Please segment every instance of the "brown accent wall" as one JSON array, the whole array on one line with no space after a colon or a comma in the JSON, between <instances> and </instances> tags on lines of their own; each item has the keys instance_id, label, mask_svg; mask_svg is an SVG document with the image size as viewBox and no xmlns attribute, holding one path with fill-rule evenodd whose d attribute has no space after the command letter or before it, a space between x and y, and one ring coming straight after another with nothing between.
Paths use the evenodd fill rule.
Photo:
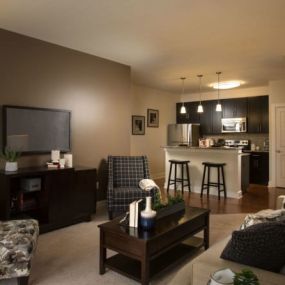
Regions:
<instances>
[{"instance_id":1,"label":"brown accent wall","mask_svg":"<svg viewBox=\"0 0 285 285\"><path fill-rule=\"evenodd\" d=\"M59 46L35 39L0 29L0 105L6 104L39 107L68 109L72 111L72 151L76 165L82 165L99 167L108 154L115 154L130 155L131 94L130 87L131 82L130 73L130 67L104 59ZM43 164L50 156L36 156L23 157L20 161L20 166L31 166Z\"/></svg>"}]
</instances>

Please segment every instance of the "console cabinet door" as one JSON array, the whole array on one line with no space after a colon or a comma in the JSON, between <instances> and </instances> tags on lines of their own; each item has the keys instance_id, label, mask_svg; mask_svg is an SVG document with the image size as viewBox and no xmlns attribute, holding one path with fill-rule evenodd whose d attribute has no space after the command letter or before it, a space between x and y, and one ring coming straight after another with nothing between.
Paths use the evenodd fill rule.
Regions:
<instances>
[{"instance_id":1,"label":"console cabinet door","mask_svg":"<svg viewBox=\"0 0 285 285\"><path fill-rule=\"evenodd\" d=\"M74 171L73 169L67 169L65 170L61 170L58 172L54 172L47 175L46 179L46 183L48 183L49 193L49 222L53 224L61 224L70 221L72 217L74 212L72 204L73 187Z\"/></svg>"},{"instance_id":2,"label":"console cabinet door","mask_svg":"<svg viewBox=\"0 0 285 285\"><path fill-rule=\"evenodd\" d=\"M96 169L89 169L87 170L75 170L74 194L72 197L72 209L74 212L74 218L77 219L83 217L89 217L92 213L96 212Z\"/></svg>"}]
</instances>

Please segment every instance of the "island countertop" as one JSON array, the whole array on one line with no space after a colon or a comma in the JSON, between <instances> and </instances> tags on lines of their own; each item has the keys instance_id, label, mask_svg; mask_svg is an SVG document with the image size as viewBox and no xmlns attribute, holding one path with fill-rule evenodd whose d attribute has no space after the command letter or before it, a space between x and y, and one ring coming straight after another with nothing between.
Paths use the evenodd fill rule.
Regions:
<instances>
[{"instance_id":1,"label":"island countertop","mask_svg":"<svg viewBox=\"0 0 285 285\"><path fill-rule=\"evenodd\" d=\"M163 149L167 150L167 149L171 150L171 149L175 150L190 151L196 152L194 151L210 151L227 152L225 153L231 152L232 154L232 152L240 154L243 153L242 149L237 147L207 147L189 146L162 146ZM246 154L247 156L247 153Z\"/></svg>"}]
</instances>

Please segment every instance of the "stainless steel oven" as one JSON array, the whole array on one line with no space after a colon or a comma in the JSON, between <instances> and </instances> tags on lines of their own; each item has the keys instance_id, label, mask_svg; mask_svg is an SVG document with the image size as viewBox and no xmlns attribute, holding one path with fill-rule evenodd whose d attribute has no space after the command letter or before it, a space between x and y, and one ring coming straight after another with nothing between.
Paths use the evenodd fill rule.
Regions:
<instances>
[{"instance_id":1,"label":"stainless steel oven","mask_svg":"<svg viewBox=\"0 0 285 285\"><path fill-rule=\"evenodd\" d=\"M242 117L244 118L223 118L221 119L222 123L222 133L242 133L247 132L247 121L246 117Z\"/></svg>"}]
</instances>

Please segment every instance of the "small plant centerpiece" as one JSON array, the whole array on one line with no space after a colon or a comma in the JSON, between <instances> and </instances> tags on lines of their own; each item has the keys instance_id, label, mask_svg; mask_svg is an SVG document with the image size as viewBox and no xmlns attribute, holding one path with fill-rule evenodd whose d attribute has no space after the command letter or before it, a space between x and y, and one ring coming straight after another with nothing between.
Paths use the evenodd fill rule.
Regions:
<instances>
[{"instance_id":1,"label":"small plant centerpiece","mask_svg":"<svg viewBox=\"0 0 285 285\"><path fill-rule=\"evenodd\" d=\"M234 285L258 285L260 284L257 277L251 270L247 269L241 269L243 270L239 273L235 273L234 280Z\"/></svg>"},{"instance_id":2,"label":"small plant centerpiece","mask_svg":"<svg viewBox=\"0 0 285 285\"><path fill-rule=\"evenodd\" d=\"M18 169L18 163L17 161L21 154L20 153L20 152L6 148L7 149L3 150L5 151L0 153L0 157L6 161L5 167L5 171L17 171Z\"/></svg>"},{"instance_id":3,"label":"small plant centerpiece","mask_svg":"<svg viewBox=\"0 0 285 285\"><path fill-rule=\"evenodd\" d=\"M163 202L159 193L157 193L155 198L154 200L153 209L158 212L157 213L157 218L161 218L175 213L178 212L185 210L185 203L183 197L180 192L176 192L178 193L174 196L167 195L167 201Z\"/></svg>"}]
</instances>

